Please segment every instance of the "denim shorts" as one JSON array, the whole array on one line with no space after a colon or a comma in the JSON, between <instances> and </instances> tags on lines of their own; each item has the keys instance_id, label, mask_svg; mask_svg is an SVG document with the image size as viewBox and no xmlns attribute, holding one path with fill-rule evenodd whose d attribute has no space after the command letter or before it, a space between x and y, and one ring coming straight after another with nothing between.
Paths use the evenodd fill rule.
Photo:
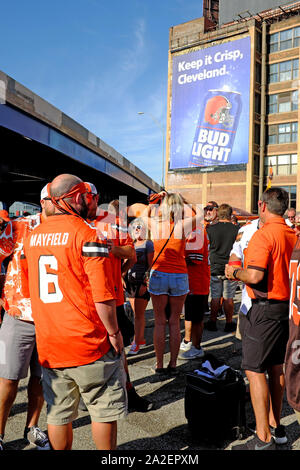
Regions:
<instances>
[{"instance_id":1,"label":"denim shorts","mask_svg":"<svg viewBox=\"0 0 300 470\"><path fill-rule=\"evenodd\" d=\"M158 295L181 296L187 294L189 291L189 287L188 274L182 273L169 273L151 270L150 274L149 285L148 290L150 294Z\"/></svg>"}]
</instances>

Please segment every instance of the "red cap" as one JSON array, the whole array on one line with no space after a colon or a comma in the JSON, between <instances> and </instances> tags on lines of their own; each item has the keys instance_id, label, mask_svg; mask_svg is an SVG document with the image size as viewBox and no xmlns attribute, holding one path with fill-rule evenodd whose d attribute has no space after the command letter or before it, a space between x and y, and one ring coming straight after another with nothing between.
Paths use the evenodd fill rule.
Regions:
<instances>
[{"instance_id":1,"label":"red cap","mask_svg":"<svg viewBox=\"0 0 300 470\"><path fill-rule=\"evenodd\" d=\"M0 218L7 222L11 221L10 220L8 212L5 210L0 210Z\"/></svg>"}]
</instances>

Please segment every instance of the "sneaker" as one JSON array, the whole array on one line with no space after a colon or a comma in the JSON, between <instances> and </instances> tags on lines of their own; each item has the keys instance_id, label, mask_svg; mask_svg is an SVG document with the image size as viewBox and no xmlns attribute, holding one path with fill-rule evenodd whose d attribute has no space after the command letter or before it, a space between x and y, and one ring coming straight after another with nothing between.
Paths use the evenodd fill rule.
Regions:
<instances>
[{"instance_id":1,"label":"sneaker","mask_svg":"<svg viewBox=\"0 0 300 470\"><path fill-rule=\"evenodd\" d=\"M218 313L217 317L219 318L217 319L222 319L226 318L226 316L224 312L223 307Z\"/></svg>"},{"instance_id":2,"label":"sneaker","mask_svg":"<svg viewBox=\"0 0 300 470\"><path fill-rule=\"evenodd\" d=\"M3 443L3 438L0 437L0 451L3 450L4 450Z\"/></svg>"},{"instance_id":3,"label":"sneaker","mask_svg":"<svg viewBox=\"0 0 300 470\"><path fill-rule=\"evenodd\" d=\"M217 329L216 322L211 320L209 320L204 324L204 328L210 331L217 331Z\"/></svg>"},{"instance_id":4,"label":"sneaker","mask_svg":"<svg viewBox=\"0 0 300 470\"><path fill-rule=\"evenodd\" d=\"M192 359L199 358L203 357L205 353L204 352L202 348L199 349L194 346L192 346L190 350L186 351L183 352L179 354L178 358L183 359L188 359L186 360Z\"/></svg>"},{"instance_id":5,"label":"sneaker","mask_svg":"<svg viewBox=\"0 0 300 470\"><path fill-rule=\"evenodd\" d=\"M224 332L232 332L236 331L237 326L235 322L233 322L227 323L227 321L224 328Z\"/></svg>"},{"instance_id":6,"label":"sneaker","mask_svg":"<svg viewBox=\"0 0 300 470\"><path fill-rule=\"evenodd\" d=\"M30 443L36 445L37 449L40 450L50 450L50 444L47 436L41 429L36 426L33 426L29 428L25 428L24 433L24 438Z\"/></svg>"},{"instance_id":7,"label":"sneaker","mask_svg":"<svg viewBox=\"0 0 300 470\"><path fill-rule=\"evenodd\" d=\"M140 350L140 349L146 345L146 341L144 339L143 342L136 344L138 343L132 342L132 343L129 350L127 354L130 355L137 355Z\"/></svg>"},{"instance_id":8,"label":"sneaker","mask_svg":"<svg viewBox=\"0 0 300 470\"><path fill-rule=\"evenodd\" d=\"M189 342L185 342L185 340L183 339L180 345L180 350L182 351L186 351L190 350L192 346L192 342L191 341Z\"/></svg>"},{"instance_id":9,"label":"sneaker","mask_svg":"<svg viewBox=\"0 0 300 470\"><path fill-rule=\"evenodd\" d=\"M131 389L127 391L128 401L128 410L131 411L145 412L150 411L153 407L153 403L150 402L144 398L143 398L139 396L134 388L131 388Z\"/></svg>"},{"instance_id":10,"label":"sneaker","mask_svg":"<svg viewBox=\"0 0 300 470\"><path fill-rule=\"evenodd\" d=\"M211 313L209 309L208 311L204 312L205 317L206 316L211 315L209 314Z\"/></svg>"},{"instance_id":11,"label":"sneaker","mask_svg":"<svg viewBox=\"0 0 300 470\"><path fill-rule=\"evenodd\" d=\"M288 441L286 434L285 428L283 425L279 425L279 426L275 428L271 426L270 425L270 429L272 436L273 436L276 443L276 444L283 445L281 444L286 444Z\"/></svg>"},{"instance_id":12,"label":"sneaker","mask_svg":"<svg viewBox=\"0 0 300 470\"><path fill-rule=\"evenodd\" d=\"M270 426L270 430L273 437L275 441L275 443L279 445L286 444L288 441L286 434L285 428L283 425L279 425L277 428ZM256 424L257 423L253 422L248 425L247 426L249 430L253 433L256 433Z\"/></svg>"},{"instance_id":13,"label":"sneaker","mask_svg":"<svg viewBox=\"0 0 300 470\"><path fill-rule=\"evenodd\" d=\"M130 355L134 355L138 354L139 350L140 350L140 346L134 342L131 345L129 350L127 354Z\"/></svg>"},{"instance_id":14,"label":"sneaker","mask_svg":"<svg viewBox=\"0 0 300 470\"><path fill-rule=\"evenodd\" d=\"M276 445L275 441L273 437L271 438L270 442L261 441L256 435L254 437L243 444L240 444L232 447L232 450L276 450Z\"/></svg>"}]
</instances>

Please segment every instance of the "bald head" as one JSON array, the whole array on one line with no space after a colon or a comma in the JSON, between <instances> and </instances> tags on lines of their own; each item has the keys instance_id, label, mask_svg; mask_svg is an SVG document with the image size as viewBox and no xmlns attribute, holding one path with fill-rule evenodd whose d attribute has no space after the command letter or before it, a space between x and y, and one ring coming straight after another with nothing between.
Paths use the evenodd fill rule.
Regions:
<instances>
[{"instance_id":1,"label":"bald head","mask_svg":"<svg viewBox=\"0 0 300 470\"><path fill-rule=\"evenodd\" d=\"M75 175L67 174L62 174L54 178L50 186L50 193L52 197L59 197L67 193L76 185L82 182L82 180L76 176Z\"/></svg>"},{"instance_id":2,"label":"bald head","mask_svg":"<svg viewBox=\"0 0 300 470\"><path fill-rule=\"evenodd\" d=\"M66 211L70 213L74 212L84 218L87 218L88 209L87 205L81 193L77 192L78 193L72 195L68 197L65 197L57 203L54 203L55 207L55 214ZM69 174L62 174L54 178L50 185L50 195L55 198L59 198L65 194L67 194L77 185L84 182L76 176Z\"/></svg>"}]
</instances>

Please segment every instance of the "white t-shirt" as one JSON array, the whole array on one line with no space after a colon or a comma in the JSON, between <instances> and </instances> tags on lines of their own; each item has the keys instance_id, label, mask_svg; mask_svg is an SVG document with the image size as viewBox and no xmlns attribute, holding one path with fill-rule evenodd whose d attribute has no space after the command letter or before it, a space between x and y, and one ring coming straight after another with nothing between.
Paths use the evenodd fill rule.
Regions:
<instances>
[{"instance_id":1,"label":"white t-shirt","mask_svg":"<svg viewBox=\"0 0 300 470\"><path fill-rule=\"evenodd\" d=\"M250 240L255 232L259 229L259 219L256 219L245 225L239 230L236 240L233 245L230 255L235 254L242 262L242 266L244 263L244 252L248 245ZM251 300L247 293L246 287L244 284L242 291L242 297L240 309L241 312L246 315L252 305Z\"/></svg>"},{"instance_id":2,"label":"white t-shirt","mask_svg":"<svg viewBox=\"0 0 300 470\"><path fill-rule=\"evenodd\" d=\"M294 224L287 218L286 217L285 222L289 227L293 227Z\"/></svg>"}]
</instances>

